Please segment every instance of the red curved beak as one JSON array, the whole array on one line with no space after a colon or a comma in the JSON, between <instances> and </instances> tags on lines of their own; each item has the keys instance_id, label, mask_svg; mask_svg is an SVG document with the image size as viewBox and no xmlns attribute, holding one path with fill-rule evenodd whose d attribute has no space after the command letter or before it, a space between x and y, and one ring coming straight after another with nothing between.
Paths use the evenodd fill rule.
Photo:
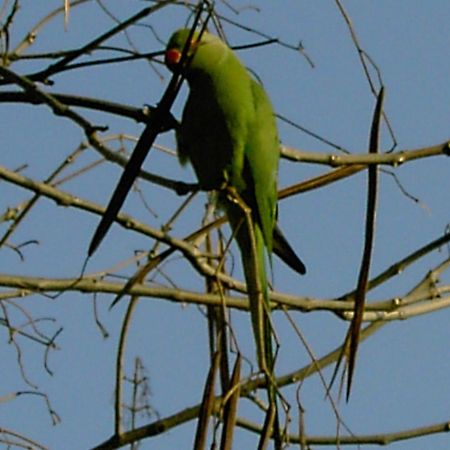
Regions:
<instances>
[{"instance_id":1,"label":"red curved beak","mask_svg":"<svg viewBox=\"0 0 450 450\"><path fill-rule=\"evenodd\" d=\"M182 53L178 49L172 48L173 49L168 49L165 54L165 63L168 67L172 67L179 63L180 62Z\"/></svg>"}]
</instances>

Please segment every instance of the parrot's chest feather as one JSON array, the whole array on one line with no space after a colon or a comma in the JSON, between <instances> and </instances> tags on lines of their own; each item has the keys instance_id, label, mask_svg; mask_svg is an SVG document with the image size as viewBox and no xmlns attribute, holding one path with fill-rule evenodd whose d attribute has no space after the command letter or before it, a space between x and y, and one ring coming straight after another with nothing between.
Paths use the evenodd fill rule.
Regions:
<instances>
[{"instance_id":1,"label":"parrot's chest feather","mask_svg":"<svg viewBox=\"0 0 450 450\"><path fill-rule=\"evenodd\" d=\"M192 164L202 187L206 189L217 189L225 183L229 183L240 191L245 188L243 176L245 147L249 131L249 119L252 105L248 86L237 86L222 72L213 78L205 77L202 81L190 82L190 94L184 110L180 129L179 148L182 157L189 160Z\"/></svg>"}]
</instances>

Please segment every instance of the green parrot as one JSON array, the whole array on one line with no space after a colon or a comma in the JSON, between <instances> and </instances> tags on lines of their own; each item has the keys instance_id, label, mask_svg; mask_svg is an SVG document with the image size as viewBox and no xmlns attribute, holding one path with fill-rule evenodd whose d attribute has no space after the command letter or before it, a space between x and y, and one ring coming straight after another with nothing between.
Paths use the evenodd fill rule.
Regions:
<instances>
[{"instance_id":1,"label":"green parrot","mask_svg":"<svg viewBox=\"0 0 450 450\"><path fill-rule=\"evenodd\" d=\"M247 287L258 362L260 370L273 374L272 333L269 316L268 281L266 260L271 265L273 251L298 273L305 274L306 268L289 245L276 224L277 212L277 180L280 146L275 117L271 103L264 89L250 74L233 51L218 36L205 32L194 33L189 44L186 65L183 72L189 86L189 94L176 135L179 159L182 164L190 161L203 190L217 190L219 204L225 211L240 250ZM185 28L175 32L169 40L165 54L165 63L170 70L175 71L191 31Z\"/></svg>"}]
</instances>

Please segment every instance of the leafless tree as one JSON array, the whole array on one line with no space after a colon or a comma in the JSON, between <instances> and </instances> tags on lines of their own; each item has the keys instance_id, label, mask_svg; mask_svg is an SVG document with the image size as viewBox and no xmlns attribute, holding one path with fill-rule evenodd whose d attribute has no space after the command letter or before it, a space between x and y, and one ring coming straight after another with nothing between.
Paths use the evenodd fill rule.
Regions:
<instances>
[{"instance_id":1,"label":"leafless tree","mask_svg":"<svg viewBox=\"0 0 450 450\"><path fill-rule=\"evenodd\" d=\"M93 303L84 323L71 324L82 334L85 325L94 323L101 336L115 342L115 364L98 357L104 371L115 372L113 416L110 436L98 435L97 448L139 447L144 441L170 432L174 436L184 423L197 423L195 432L182 448L242 448L235 430L243 430L263 447L273 431L263 425L265 405L260 393L266 386L255 365L250 323L240 320L248 314L246 291L224 216L178 167L172 131L177 124L170 76L161 63L167 32L185 24L192 26L195 15L200 25L209 14L209 28L234 44L240 39L249 53L258 45L296 57L304 67L314 68L315 55L306 47L274 37L266 30L246 25L245 13L258 11L256 3L225 1L133 1L118 3L99 0L39 2L39 7L20 0L2 0L0 8L0 33L2 60L0 67L0 100L4 123L0 168L1 190L1 227L0 319L7 338L3 373L20 373L20 382L3 394L4 417L19 413L26 423L47 410L54 425L61 421L56 404L76 396L68 379L58 396L40 388L59 377L54 355L61 346L60 302ZM366 205L353 240L345 244L352 253L363 256L356 265L345 253L336 258L343 265L354 264L354 282L351 290L321 298L319 294L302 294L301 280L295 294L289 294L275 281L270 295L278 344L276 380L280 399L284 444L293 448L389 443L448 431L448 417L435 424L411 424L410 429L359 435L343 420L341 391L346 379L349 391L359 343L394 323L446 309L450 304L448 276L450 234L443 227L442 234L409 242L409 252L371 271L378 245L391 245L403 236L375 236L376 213L384 210L377 191L388 185L405 203L426 204L401 182L397 169L415 162L418 172L429 169L430 163L445 164L450 152L450 142L431 142L421 147L397 149L395 117L382 105L385 95L383 73L360 38L342 1L336 0L334 7L346 29L373 104L367 119L367 147L352 152L303 126L297 118L279 116L280 122L301 130L298 135L318 144L314 151L282 143L283 167L304 168L288 186L280 173L280 203L288 197L301 216L301 194L326 192L332 197L341 180L357 180ZM173 330L173 315L189 309L196 314L209 355L194 372L199 373L197 403L179 407L169 392L157 392L172 413L159 415L150 393L152 374L158 371L159 361L149 357L130 335L136 327L144 333L147 327L137 309L145 300L164 310L168 336ZM150 163L140 171L129 196L133 216L121 211L104 245L90 260L85 261L88 243L143 128L152 129L158 140L151 146ZM320 408L332 413L336 433L311 434L304 399L309 377L317 381L324 400ZM342 324L332 350L318 352L299 325L304 315L322 317L321 312L329 313L320 332L331 322ZM47 449L28 435L27 429L1 427L0 441L9 447ZM198 352L187 337L184 348L172 347L173 356ZM78 23L78 11L89 10L89 26ZM406 285L400 274L418 264ZM164 374L182 385L184 373ZM123 93L128 90L134 107L124 102ZM376 288L382 298L365 301ZM36 399L42 400L36 410L26 407ZM120 306L108 309L112 301L121 299ZM74 368L93 362L73 361Z\"/></svg>"}]
</instances>

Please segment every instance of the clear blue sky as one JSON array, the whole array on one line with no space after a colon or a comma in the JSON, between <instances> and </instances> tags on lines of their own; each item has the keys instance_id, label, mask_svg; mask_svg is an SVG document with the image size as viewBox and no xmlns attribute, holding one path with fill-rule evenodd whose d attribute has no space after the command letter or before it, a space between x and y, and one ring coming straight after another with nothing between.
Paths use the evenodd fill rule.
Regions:
<instances>
[{"instance_id":1,"label":"clear blue sky","mask_svg":"<svg viewBox=\"0 0 450 450\"><path fill-rule=\"evenodd\" d=\"M239 52L242 59L261 79L279 113L352 152L365 152L374 103L347 28L334 2L264 0L259 2L231 1L236 7L256 4L236 15L224 4L217 1L217 8L227 17L294 45L301 41L316 67L312 69L301 55L291 50L275 45ZM113 402L115 351L126 302L109 312L110 296L98 296L99 315L110 336L104 340L94 322L91 297L69 292L56 301L35 295L20 302L35 316L56 317L63 330L58 340L60 349L50 355L51 377L42 368L42 347L23 342L25 369L40 391L47 393L63 423L52 427L41 398L25 396L1 405L1 426L18 431L55 450L89 448L109 437L113 429ZM397 150L433 145L449 139L450 108L449 1L443 0L352 1L344 2L362 47L380 68L386 89L385 108L398 141ZM355 434L384 433L450 420L450 349L449 310L390 324L361 346L351 402L339 404L344 420ZM280 205L280 222L290 241L307 263L308 275L300 278L275 261L274 284L279 291L322 299L337 297L354 288L361 256L366 180L364 173L337 184L283 201ZM150 381L152 405L162 418L198 402L208 366L206 321L197 307L180 305L156 299L142 299L137 309L127 349L127 362L138 355L143 358ZM421 201L419 205L406 197L388 174L381 174L376 243L372 271L373 276L442 233L450 220L448 202L450 183L448 159L440 157L404 165L394 171L406 190ZM14 235L13 244L36 238L41 245L25 248L26 261L20 262L15 253L2 247L0 273L70 278L78 274L98 218L43 200ZM66 119L56 117L44 107L4 104L0 104L3 139L0 164L12 170L27 162L26 176L44 179L65 156L85 139L80 130ZM155 104L163 93L170 76L164 66L157 66L163 80L145 61L69 72L56 77L50 91L91 96L133 105ZM79 47L113 25L95 2L72 9L65 32L62 15L40 33L30 53ZM330 313L292 314L317 357L341 342L347 325ZM89 272L106 269L152 243L115 225L88 267ZM133 193L123 209L158 229L170 216L181 199L170 191L140 182L145 198L158 215L157 219L144 209L138 195ZM301 391L308 433L318 435L335 434L335 420L316 377L306 382ZM116 166L105 165L62 188L105 205L120 173ZM446 257L449 250L444 248L369 295L376 301L405 295L428 270ZM276 325L286 352L280 365L280 374L306 364L309 359L284 317L276 313ZM26 388L17 367L15 352L4 329L2 335L2 385L0 397ZM11 38L13 48L36 20L63 1L25 2L15 21ZM183 9L170 7L145 20L163 41L188 18ZM195 422L143 443L141 448L176 449L190 447ZM153 151L145 164L148 170L192 182L193 171L179 168L175 158ZM332 153L333 149L282 122L279 131L284 144L303 150ZM283 187L324 172L323 166L281 163L279 185ZM123 133L138 137L143 127L129 120L83 111L95 123L109 126L108 134ZM175 259L167 269L178 286L201 291L203 283L187 265ZM202 218L204 197L198 196L172 233L180 237L193 230ZM448 449L448 436L444 434L391 445L396 450ZM150 28L133 28L130 36L140 52L163 50ZM232 318L245 352L253 356L250 323L246 315L235 313ZM2 182L1 211L29 197L29 193ZM122 20L148 4L140 0L104 3ZM258 38L231 25L224 26L231 46L255 42ZM254 448L254 436L238 431L235 449ZM39 63L20 63L10 66L20 74L39 67ZM187 92L183 89L173 110L178 118ZM172 134L162 135L157 142L174 148ZM99 157L91 149L82 156L82 165ZM391 148L386 128L382 129L384 150ZM117 46L128 46L123 36L108 44ZM49 323L42 326L50 332L59 326ZM156 282L168 283L160 276ZM441 281L450 282L448 274Z\"/></svg>"}]
</instances>

